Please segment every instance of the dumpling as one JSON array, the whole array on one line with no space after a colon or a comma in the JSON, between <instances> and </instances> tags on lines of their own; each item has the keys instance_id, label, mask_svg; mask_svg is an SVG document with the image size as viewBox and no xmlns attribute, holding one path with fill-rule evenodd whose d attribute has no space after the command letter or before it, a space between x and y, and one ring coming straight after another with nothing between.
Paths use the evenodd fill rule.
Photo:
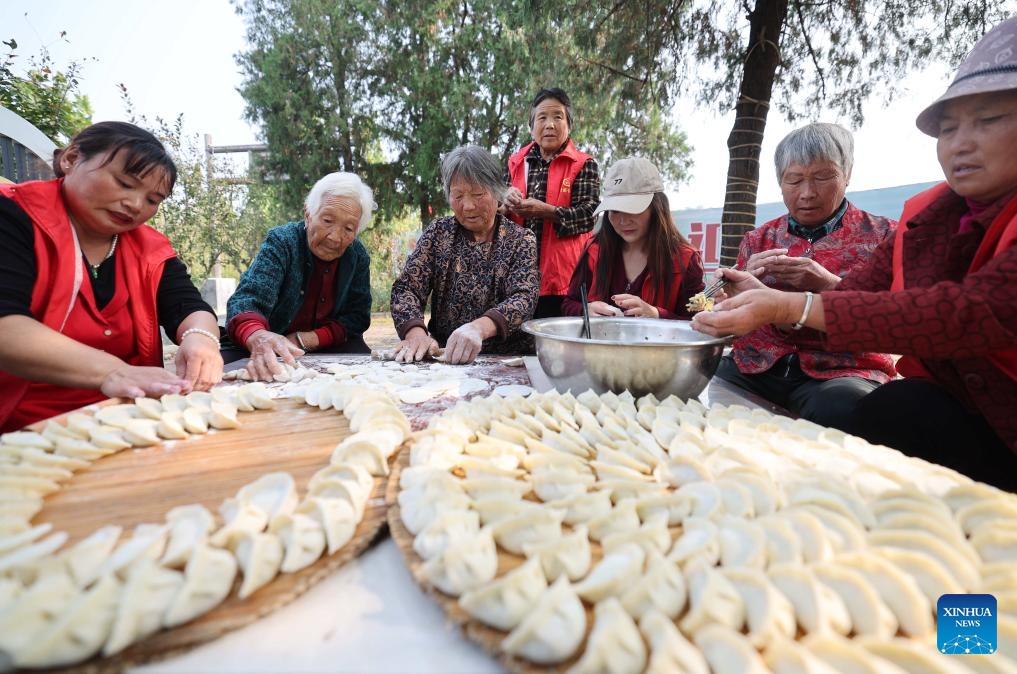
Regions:
<instances>
[{"instance_id":1,"label":"dumpling","mask_svg":"<svg viewBox=\"0 0 1017 674\"><path fill-rule=\"evenodd\" d=\"M180 417L181 423L185 431L191 434L203 434L208 432L209 426L205 415L201 409L189 406L180 413Z\"/></svg>"},{"instance_id":2,"label":"dumpling","mask_svg":"<svg viewBox=\"0 0 1017 674\"><path fill-rule=\"evenodd\" d=\"M139 417L158 421L164 411L161 401L153 398L138 397L133 400Z\"/></svg>"},{"instance_id":3,"label":"dumpling","mask_svg":"<svg viewBox=\"0 0 1017 674\"><path fill-rule=\"evenodd\" d=\"M974 592L978 587L980 580L977 564L962 552L965 548L978 560L977 555L968 545L948 544L939 538L928 533L916 531L877 531L870 532L868 538L870 545L909 550L924 553L932 557L945 568L966 592Z\"/></svg>"},{"instance_id":4,"label":"dumpling","mask_svg":"<svg viewBox=\"0 0 1017 674\"><path fill-rule=\"evenodd\" d=\"M132 564L145 559L158 559L164 552L169 530L166 525L146 524L140 524L134 530L131 538L121 542L116 549L106 560L98 571L99 576L105 575L109 573L116 573L124 577Z\"/></svg>"},{"instance_id":5,"label":"dumpling","mask_svg":"<svg viewBox=\"0 0 1017 674\"><path fill-rule=\"evenodd\" d=\"M169 526L168 541L160 562L163 566L179 568L185 565L196 545L205 541L215 526L215 520L212 514L203 505L193 504L173 508L166 515L166 521Z\"/></svg>"},{"instance_id":6,"label":"dumpling","mask_svg":"<svg viewBox=\"0 0 1017 674\"><path fill-rule=\"evenodd\" d=\"M33 542L39 539L52 530L52 524L48 523L44 523L10 536L4 536L0 537L0 555L10 552Z\"/></svg>"},{"instance_id":7,"label":"dumpling","mask_svg":"<svg viewBox=\"0 0 1017 674\"><path fill-rule=\"evenodd\" d=\"M619 593L636 581L642 573L646 553L642 547L633 543L626 543L604 556L585 579L574 586L575 592L584 599L592 603L599 602L605 598Z\"/></svg>"},{"instance_id":8,"label":"dumpling","mask_svg":"<svg viewBox=\"0 0 1017 674\"><path fill-rule=\"evenodd\" d=\"M843 552L860 550L867 547L865 530L854 520L836 511L814 505L794 506L794 510L804 510L816 516L825 529L827 537L835 554Z\"/></svg>"},{"instance_id":9,"label":"dumpling","mask_svg":"<svg viewBox=\"0 0 1017 674\"><path fill-rule=\"evenodd\" d=\"M473 502L468 505L479 514L480 522L484 525L496 523L528 513L535 513L548 507L535 502L527 500L519 500L512 498L492 498Z\"/></svg>"},{"instance_id":10,"label":"dumpling","mask_svg":"<svg viewBox=\"0 0 1017 674\"><path fill-rule=\"evenodd\" d=\"M478 500L492 498L515 498L520 499L531 491L531 484L526 481L504 478L490 477L488 478L469 478L461 481L462 487L473 499Z\"/></svg>"},{"instance_id":11,"label":"dumpling","mask_svg":"<svg viewBox=\"0 0 1017 674\"><path fill-rule=\"evenodd\" d=\"M39 433L34 431L15 431L7 433L0 434L0 444L14 446L36 448L51 451L54 449L54 443Z\"/></svg>"},{"instance_id":12,"label":"dumpling","mask_svg":"<svg viewBox=\"0 0 1017 674\"><path fill-rule=\"evenodd\" d=\"M807 633L815 633L830 632L842 635L850 633L852 627L851 618L846 606L840 596L831 588L819 581L810 567L798 564L781 564L771 566L768 573L770 579L794 608L795 617L802 630Z\"/></svg>"},{"instance_id":13,"label":"dumpling","mask_svg":"<svg viewBox=\"0 0 1017 674\"><path fill-rule=\"evenodd\" d=\"M162 438L171 440L176 439L187 439L190 435L184 427L182 417L182 413L177 411L167 411L162 413L158 421L156 428L156 433Z\"/></svg>"},{"instance_id":14,"label":"dumpling","mask_svg":"<svg viewBox=\"0 0 1017 674\"><path fill-rule=\"evenodd\" d=\"M573 655L579 647L586 632L586 612L580 599L566 578L560 577L540 598L537 603L524 619L500 644L504 652L522 657L539 664L552 664L564 661Z\"/></svg>"},{"instance_id":15,"label":"dumpling","mask_svg":"<svg viewBox=\"0 0 1017 674\"><path fill-rule=\"evenodd\" d=\"M769 645L764 654L765 662L774 674L839 674L837 669L824 661L803 646L790 639L779 639Z\"/></svg>"},{"instance_id":16,"label":"dumpling","mask_svg":"<svg viewBox=\"0 0 1017 674\"><path fill-rule=\"evenodd\" d=\"M116 611L116 615L102 651L105 657L119 652L131 644L157 631L161 627L163 615L184 582L183 574L178 571L162 567L153 560L149 559L132 567L125 584Z\"/></svg>"},{"instance_id":17,"label":"dumpling","mask_svg":"<svg viewBox=\"0 0 1017 674\"><path fill-rule=\"evenodd\" d=\"M656 549L647 549L647 559L645 572L627 589L621 593L620 600L625 609L633 618L642 619L649 611L656 611L675 619L685 607L687 596L687 590L684 576L675 563L669 561Z\"/></svg>"},{"instance_id":18,"label":"dumpling","mask_svg":"<svg viewBox=\"0 0 1017 674\"><path fill-rule=\"evenodd\" d=\"M718 624L734 630L740 630L745 621L745 608L743 599L732 583L718 569L699 567L687 575L690 609L679 623L684 634L695 635L707 625Z\"/></svg>"},{"instance_id":19,"label":"dumpling","mask_svg":"<svg viewBox=\"0 0 1017 674\"><path fill-rule=\"evenodd\" d=\"M95 425L89 429L89 440L94 446L107 453L112 452L116 452L133 446L124 437L124 433L123 429L112 426L100 425Z\"/></svg>"},{"instance_id":20,"label":"dumpling","mask_svg":"<svg viewBox=\"0 0 1017 674\"><path fill-rule=\"evenodd\" d=\"M151 419L139 419L126 419L122 425L124 440L128 442L135 447L146 447L159 443L161 440L156 430L159 422Z\"/></svg>"},{"instance_id":21,"label":"dumpling","mask_svg":"<svg viewBox=\"0 0 1017 674\"><path fill-rule=\"evenodd\" d=\"M531 478L534 492L541 501L550 502L585 494L597 479L591 473L565 469L545 469L534 472Z\"/></svg>"},{"instance_id":22,"label":"dumpling","mask_svg":"<svg viewBox=\"0 0 1017 674\"><path fill-rule=\"evenodd\" d=\"M873 636L886 639L896 633L898 626L897 619L862 573L848 566L832 562L823 562L812 566L818 579L833 589L842 599L850 615L854 633L863 636Z\"/></svg>"},{"instance_id":23,"label":"dumpling","mask_svg":"<svg viewBox=\"0 0 1017 674\"><path fill-rule=\"evenodd\" d=\"M446 594L457 597L466 591L480 586L496 577L498 562L497 548L490 527L484 527L475 534L463 537L454 541L439 555L425 562L423 569L424 575L433 585Z\"/></svg>"},{"instance_id":24,"label":"dumpling","mask_svg":"<svg viewBox=\"0 0 1017 674\"><path fill-rule=\"evenodd\" d=\"M862 648L856 643L828 632L805 636L801 643L809 652L821 660L831 665L838 674L910 674L889 661L879 658Z\"/></svg>"},{"instance_id":25,"label":"dumpling","mask_svg":"<svg viewBox=\"0 0 1017 674\"><path fill-rule=\"evenodd\" d=\"M640 629L650 646L650 654L645 674L710 674L709 667L701 651L684 637L670 618L655 609L649 609L643 615L639 622Z\"/></svg>"},{"instance_id":26,"label":"dumpling","mask_svg":"<svg viewBox=\"0 0 1017 674\"><path fill-rule=\"evenodd\" d=\"M686 506L688 501L674 493L659 494L643 496L637 499L637 512L641 520L645 522L656 515L662 514L666 516L668 526L679 526L688 513Z\"/></svg>"},{"instance_id":27,"label":"dumpling","mask_svg":"<svg viewBox=\"0 0 1017 674\"><path fill-rule=\"evenodd\" d=\"M983 527L977 530L970 540L971 546L975 548L984 563L1017 563L1017 527L1010 529L1005 529L998 527Z\"/></svg>"},{"instance_id":28,"label":"dumpling","mask_svg":"<svg viewBox=\"0 0 1017 674\"><path fill-rule=\"evenodd\" d=\"M761 528L752 521L736 517L726 516L719 520L718 535L720 546L720 558L722 566L729 567L743 566L760 569L765 568L768 559L766 537Z\"/></svg>"},{"instance_id":29,"label":"dumpling","mask_svg":"<svg viewBox=\"0 0 1017 674\"><path fill-rule=\"evenodd\" d=\"M802 564L804 560L801 539L786 519L778 517L761 517L753 521L762 531L766 540L766 549L767 565L792 564Z\"/></svg>"},{"instance_id":30,"label":"dumpling","mask_svg":"<svg viewBox=\"0 0 1017 674\"><path fill-rule=\"evenodd\" d=\"M353 511L355 521L359 522L363 517L366 510L369 492L365 491L356 481L332 478L317 479L313 485L309 485L308 492L308 497L321 498L332 500L341 500L347 503Z\"/></svg>"},{"instance_id":31,"label":"dumpling","mask_svg":"<svg viewBox=\"0 0 1017 674\"><path fill-rule=\"evenodd\" d=\"M459 605L474 618L494 628L506 631L513 629L533 607L546 590L548 585L538 559L534 558L529 560L495 581L465 592L459 597Z\"/></svg>"},{"instance_id":32,"label":"dumpling","mask_svg":"<svg viewBox=\"0 0 1017 674\"><path fill-rule=\"evenodd\" d=\"M681 507L685 517L717 517L725 511L721 491L712 482L695 482L683 486L674 492L675 498L685 503Z\"/></svg>"},{"instance_id":33,"label":"dumpling","mask_svg":"<svg viewBox=\"0 0 1017 674\"><path fill-rule=\"evenodd\" d=\"M172 627L187 622L220 604L230 592L237 570L236 558L228 551L201 544L196 546L184 570L185 581L176 594L163 616L163 627Z\"/></svg>"},{"instance_id":34,"label":"dumpling","mask_svg":"<svg viewBox=\"0 0 1017 674\"><path fill-rule=\"evenodd\" d=\"M279 537L271 533L243 532L231 540L231 548L238 562L243 578L238 594L240 599L244 599L274 579L279 573L284 554L283 544Z\"/></svg>"},{"instance_id":35,"label":"dumpling","mask_svg":"<svg viewBox=\"0 0 1017 674\"><path fill-rule=\"evenodd\" d=\"M594 625L588 638L583 656L568 670L568 674L638 674L642 672L647 662L646 648L635 623L616 598L608 598L598 603L594 609L595 614Z\"/></svg>"},{"instance_id":36,"label":"dumpling","mask_svg":"<svg viewBox=\"0 0 1017 674\"><path fill-rule=\"evenodd\" d=\"M92 587L72 600L53 622L49 624L31 639L31 643L21 651L14 653L15 664L19 667L37 668L42 667L64 666L86 659L100 650L108 635L115 616L121 589L120 583L111 575L104 575Z\"/></svg>"},{"instance_id":37,"label":"dumpling","mask_svg":"<svg viewBox=\"0 0 1017 674\"><path fill-rule=\"evenodd\" d=\"M268 522L268 516L264 511L250 502L241 503L235 498L225 498L218 510L224 519L224 525L212 535L209 540L211 544L217 547L226 547L230 545L231 539L244 533L258 533L264 530Z\"/></svg>"},{"instance_id":38,"label":"dumpling","mask_svg":"<svg viewBox=\"0 0 1017 674\"><path fill-rule=\"evenodd\" d=\"M771 517L787 520L801 543L802 557L806 563L810 563L830 559L833 555L833 549L825 528L819 519L814 515L802 509L789 508L779 511Z\"/></svg>"},{"instance_id":39,"label":"dumpling","mask_svg":"<svg viewBox=\"0 0 1017 674\"><path fill-rule=\"evenodd\" d=\"M269 522L269 532L278 536L283 543L285 553L280 568L282 572L291 573L299 570L315 562L324 552L326 544L325 533L319 522L309 516L298 513L291 514L279 514Z\"/></svg>"},{"instance_id":40,"label":"dumpling","mask_svg":"<svg viewBox=\"0 0 1017 674\"><path fill-rule=\"evenodd\" d=\"M846 565L862 574L886 605L895 615L901 631L906 635L919 638L925 637L935 630L933 619L935 610L930 602L922 592L914 578L904 572L887 559L873 552L867 551L848 555L842 555L836 558L837 563Z\"/></svg>"},{"instance_id":41,"label":"dumpling","mask_svg":"<svg viewBox=\"0 0 1017 674\"><path fill-rule=\"evenodd\" d=\"M643 547L647 552L654 550L664 554L672 547L672 538L668 528L666 515L661 514L648 520L638 528L625 532L618 532L604 536L601 542L604 551L609 552L626 543L635 543Z\"/></svg>"},{"instance_id":42,"label":"dumpling","mask_svg":"<svg viewBox=\"0 0 1017 674\"><path fill-rule=\"evenodd\" d=\"M796 629L795 613L792 605L788 600L769 579L763 571L757 568L733 567L720 570L737 591L744 602L749 641L757 648L765 648L775 641L794 638Z\"/></svg>"},{"instance_id":43,"label":"dumpling","mask_svg":"<svg viewBox=\"0 0 1017 674\"><path fill-rule=\"evenodd\" d=\"M313 496L308 496L297 508L298 513L309 516L317 522L324 532L327 546L327 554L331 555L346 545L353 537L360 520L353 508L346 500Z\"/></svg>"},{"instance_id":44,"label":"dumpling","mask_svg":"<svg viewBox=\"0 0 1017 674\"><path fill-rule=\"evenodd\" d=\"M615 505L609 513L593 519L588 522L589 533L591 540L602 541L606 536L616 533L622 533L637 529L640 525L640 520L636 510L637 500L626 500Z\"/></svg>"},{"instance_id":45,"label":"dumpling","mask_svg":"<svg viewBox=\"0 0 1017 674\"><path fill-rule=\"evenodd\" d=\"M0 576L7 575L11 572L25 569L34 565L39 560L47 557L64 545L68 538L68 534L64 532L58 532L31 544L16 548L0 556Z\"/></svg>"},{"instance_id":46,"label":"dumpling","mask_svg":"<svg viewBox=\"0 0 1017 674\"><path fill-rule=\"evenodd\" d=\"M292 514L295 510L298 500L293 476L286 472L266 473L253 482L246 485L237 492L236 499L240 504L248 504L262 512L269 521L279 515Z\"/></svg>"},{"instance_id":47,"label":"dumpling","mask_svg":"<svg viewBox=\"0 0 1017 674\"><path fill-rule=\"evenodd\" d=\"M572 582L584 577L590 569L592 553L587 531L585 525L578 525L572 532L563 535L556 540L548 542L522 544L525 556L537 558L547 579L553 581L563 574Z\"/></svg>"},{"instance_id":48,"label":"dumpling","mask_svg":"<svg viewBox=\"0 0 1017 674\"><path fill-rule=\"evenodd\" d=\"M668 560L679 565L687 572L699 566L712 567L718 563L720 556L720 548L719 531L716 525L712 520L701 517L687 517L682 524L682 531L674 541L671 549L667 555Z\"/></svg>"},{"instance_id":49,"label":"dumpling","mask_svg":"<svg viewBox=\"0 0 1017 674\"><path fill-rule=\"evenodd\" d=\"M405 527L416 536L445 509L468 509L471 503L469 497L460 491L440 489L429 489L425 487L401 490L398 497L400 517Z\"/></svg>"},{"instance_id":50,"label":"dumpling","mask_svg":"<svg viewBox=\"0 0 1017 674\"><path fill-rule=\"evenodd\" d=\"M863 649L882 659L892 663L910 674L965 674L971 670L963 666L963 660L955 664L950 658L946 658L937 650L908 639L896 638L889 640L863 637L853 640Z\"/></svg>"},{"instance_id":51,"label":"dumpling","mask_svg":"<svg viewBox=\"0 0 1017 674\"><path fill-rule=\"evenodd\" d=\"M427 560L439 555L456 539L475 534L480 530L480 516L476 511L460 509L442 510L414 539L413 548L421 558Z\"/></svg>"},{"instance_id":52,"label":"dumpling","mask_svg":"<svg viewBox=\"0 0 1017 674\"><path fill-rule=\"evenodd\" d=\"M110 525L100 528L60 555L75 582L79 588L87 587L99 577L101 569L112 553L122 532L122 527Z\"/></svg>"},{"instance_id":53,"label":"dumpling","mask_svg":"<svg viewBox=\"0 0 1017 674\"><path fill-rule=\"evenodd\" d=\"M518 515L500 520L492 525L492 533L497 543L506 550L514 554L523 555L523 546L528 543L540 543L559 539L561 535L561 525L563 514L552 509L541 508L529 510Z\"/></svg>"},{"instance_id":54,"label":"dumpling","mask_svg":"<svg viewBox=\"0 0 1017 674\"><path fill-rule=\"evenodd\" d=\"M695 633L694 640L701 650L711 669L712 674L769 674L769 670L759 654L746 638L730 627L723 624L706 624Z\"/></svg>"},{"instance_id":55,"label":"dumpling","mask_svg":"<svg viewBox=\"0 0 1017 674\"><path fill-rule=\"evenodd\" d=\"M64 610L80 592L68 574L58 572L44 576L23 591L14 603L0 611L0 650L10 654L16 654L31 646L35 637L62 614Z\"/></svg>"},{"instance_id":56,"label":"dumpling","mask_svg":"<svg viewBox=\"0 0 1017 674\"><path fill-rule=\"evenodd\" d=\"M584 524L608 514L612 508L610 493L606 491L595 491L550 502L546 505L555 509L564 511L564 522L569 525Z\"/></svg>"}]
</instances>

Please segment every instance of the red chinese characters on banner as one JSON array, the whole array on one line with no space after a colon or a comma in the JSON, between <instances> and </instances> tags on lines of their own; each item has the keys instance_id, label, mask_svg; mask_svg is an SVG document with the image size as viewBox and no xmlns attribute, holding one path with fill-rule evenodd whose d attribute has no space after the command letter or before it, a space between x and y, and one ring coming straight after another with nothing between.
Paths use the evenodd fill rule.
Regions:
<instances>
[{"instance_id":1,"label":"red chinese characters on banner","mask_svg":"<svg viewBox=\"0 0 1017 674\"><path fill-rule=\"evenodd\" d=\"M721 243L721 223L712 223L706 224L699 222L691 222L690 227L689 242L700 251L705 271L712 271L719 268Z\"/></svg>"}]
</instances>

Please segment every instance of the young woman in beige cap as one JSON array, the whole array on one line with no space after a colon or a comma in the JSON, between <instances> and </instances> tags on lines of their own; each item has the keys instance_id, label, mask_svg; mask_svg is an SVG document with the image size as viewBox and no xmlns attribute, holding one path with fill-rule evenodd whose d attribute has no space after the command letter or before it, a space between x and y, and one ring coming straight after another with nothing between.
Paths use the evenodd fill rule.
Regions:
<instances>
[{"instance_id":1,"label":"young woman in beige cap","mask_svg":"<svg viewBox=\"0 0 1017 674\"><path fill-rule=\"evenodd\" d=\"M649 160L637 157L623 159L611 166L603 183L604 197L594 214L605 213L598 229L578 261L562 311L563 315L582 315L580 288L583 283L587 287L591 315L606 316L618 315L673 319L691 317L686 306L690 298L704 288L702 262L699 253L681 234L674 223L659 171Z\"/></svg>"},{"instance_id":2,"label":"young woman in beige cap","mask_svg":"<svg viewBox=\"0 0 1017 674\"><path fill-rule=\"evenodd\" d=\"M887 383L859 401L850 430L860 436L956 469L972 477L1012 490L1017 487L1017 229L1017 56L1017 16L986 33L965 60L948 90L917 117L918 129L937 139L937 155L947 181L907 201L897 232L878 248L869 263L855 270L834 289L818 293L787 293L765 288L750 274L725 269L730 298L696 317L692 326L711 334L743 334L765 323L793 324L824 330L830 350L867 350L904 354L897 368L907 378Z\"/></svg>"}]
</instances>

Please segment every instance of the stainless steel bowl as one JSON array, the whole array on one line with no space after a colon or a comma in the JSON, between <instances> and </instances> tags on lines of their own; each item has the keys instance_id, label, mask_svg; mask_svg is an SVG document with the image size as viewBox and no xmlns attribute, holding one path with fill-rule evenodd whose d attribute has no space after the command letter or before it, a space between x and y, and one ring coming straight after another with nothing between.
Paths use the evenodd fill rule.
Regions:
<instances>
[{"instance_id":1,"label":"stainless steel bowl","mask_svg":"<svg viewBox=\"0 0 1017 674\"><path fill-rule=\"evenodd\" d=\"M581 338L582 317L559 317L532 320L523 324L522 329L534 336L537 356L543 370L558 391L572 390L574 394L592 388L596 393L629 391L636 397L652 393L659 398L675 395L685 400L699 396L715 373L725 346L732 342L731 338L716 338L693 330L688 321L636 318L591 318L591 339Z\"/></svg>"}]
</instances>

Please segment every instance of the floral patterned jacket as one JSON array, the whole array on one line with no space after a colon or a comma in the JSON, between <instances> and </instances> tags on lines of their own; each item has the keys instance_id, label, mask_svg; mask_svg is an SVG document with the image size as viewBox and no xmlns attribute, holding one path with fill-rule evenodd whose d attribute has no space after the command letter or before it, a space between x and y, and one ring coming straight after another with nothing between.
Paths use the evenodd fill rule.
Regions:
<instances>
[{"instance_id":1,"label":"floral patterned jacket","mask_svg":"<svg viewBox=\"0 0 1017 674\"><path fill-rule=\"evenodd\" d=\"M763 373L789 353L798 352L802 372L816 379L829 379L846 376L856 376L883 384L896 375L891 355L869 351L831 350L825 345L822 333L808 328L793 332L783 332L772 325L765 325L734 341L732 354L740 371L747 374ZM867 262L876 248L896 226L895 221L859 210L849 203L841 222L841 227L813 243L788 233L788 215L768 222L744 236L739 250L738 265L742 267L753 254L777 248L787 248L791 256L810 256L828 270L843 278L853 269ZM778 283L771 275L762 279L767 286L782 290L799 290Z\"/></svg>"},{"instance_id":2,"label":"floral patterned jacket","mask_svg":"<svg viewBox=\"0 0 1017 674\"><path fill-rule=\"evenodd\" d=\"M402 339L412 327L424 327L424 309L430 297L431 316L426 328L442 347L455 328L483 316L490 318L497 326L497 336L485 341L481 349L485 353L524 353L532 351L532 340L520 330L521 324L532 317L537 301L540 279L537 263L535 235L529 230L518 226L498 214L492 242L475 243L467 231L451 216L439 218L425 229L400 275L393 284L391 296L391 312L398 335Z\"/></svg>"}]
</instances>

